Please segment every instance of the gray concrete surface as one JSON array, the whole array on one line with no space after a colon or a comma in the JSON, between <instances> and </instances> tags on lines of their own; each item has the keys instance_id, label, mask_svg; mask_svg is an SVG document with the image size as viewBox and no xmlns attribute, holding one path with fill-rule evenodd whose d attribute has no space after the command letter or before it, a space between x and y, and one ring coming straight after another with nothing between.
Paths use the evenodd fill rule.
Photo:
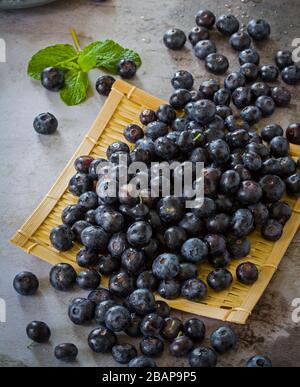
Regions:
<instances>
[{"instance_id":1,"label":"gray concrete surface","mask_svg":"<svg viewBox=\"0 0 300 387\"><path fill-rule=\"evenodd\" d=\"M158 96L167 97L171 91L169 79L174 71L181 68L188 69L195 75L197 84L208 77L203 65L194 58L189 46L183 51L171 53L164 48L161 41L163 32L169 27L178 26L188 32L194 24L194 15L200 6L209 8L217 14L227 11L226 2L219 0L200 1L192 0L109 0L101 5L87 0L63 0L44 7L24 11L0 12L0 37L7 42L7 64L0 63L0 139L0 247L0 295L7 303L7 323L0 323L0 366L61 366L52 355L54 344L71 341L78 344L80 352L77 366L102 366L115 365L109 355L93 355L86 346L86 336L91 327L76 327L71 324L65 314L69 300L80 292L64 294L58 293L49 288L47 278L50 266L34 257L27 255L9 244L8 240L40 201L80 142L103 103L103 99L91 92L88 101L77 107L67 108L59 100L58 96L44 91L37 82L31 81L26 75L26 66L31 55L41 48L54 43L72 42L68 31L70 27L77 29L82 46L96 39L111 38L140 52L144 63L133 83ZM298 232L272 282L245 327L235 327L240 337L238 350L220 358L220 365L243 366L247 358L256 353L268 354L277 366L300 366L300 325L292 321L292 300L300 296L300 266L299 261L300 235ZM227 0L232 10L244 22L248 22L248 16L268 18L272 25L272 40L267 44L259 44L262 51L262 63L272 62L273 51L277 48L289 48L293 39L300 36L300 9L298 0L283 1L279 0L247 1ZM12 280L15 274L22 270L32 270L41 278L41 287L38 294L31 298L19 298L12 289ZM30 345L25 333L25 324L34 319L44 320L49 323L53 332L50 345ZM50 111L59 118L59 131L55 136L42 138L37 136L31 127L33 119L39 112ZM300 101L296 88L292 88L295 99L291 109L278 111L272 120L285 126L291 121L300 119L295 104ZM232 70L237 67L237 57L229 47L227 42L213 33L219 48L229 56ZM184 359L176 361L168 356L167 352L158 362L159 366L188 365ZM221 323L207 320L209 332ZM93 71L91 77L92 85L101 71ZM189 316L178 313L185 318Z\"/></svg>"}]
</instances>

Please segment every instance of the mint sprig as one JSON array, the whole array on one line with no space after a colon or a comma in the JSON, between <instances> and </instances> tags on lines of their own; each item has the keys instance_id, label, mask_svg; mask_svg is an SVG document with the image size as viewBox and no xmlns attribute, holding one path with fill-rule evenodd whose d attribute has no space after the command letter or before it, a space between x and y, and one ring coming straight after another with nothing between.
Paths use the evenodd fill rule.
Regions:
<instances>
[{"instance_id":1,"label":"mint sprig","mask_svg":"<svg viewBox=\"0 0 300 387\"><path fill-rule=\"evenodd\" d=\"M65 84L63 88L60 92L60 96L62 100L66 105L71 106L78 105L86 99L89 86L88 72L95 68L101 68L110 73L117 74L117 66L120 60L124 58L134 60L137 66L140 67L142 63L140 56L132 50L124 48L112 40L98 41L92 43L82 49L80 49L77 37L74 31L72 33L76 48L69 44L59 44L47 47L37 52L31 59L28 65L27 74L35 80L40 80L42 71L48 67L57 67L61 69L65 72Z\"/></svg>"}]
</instances>

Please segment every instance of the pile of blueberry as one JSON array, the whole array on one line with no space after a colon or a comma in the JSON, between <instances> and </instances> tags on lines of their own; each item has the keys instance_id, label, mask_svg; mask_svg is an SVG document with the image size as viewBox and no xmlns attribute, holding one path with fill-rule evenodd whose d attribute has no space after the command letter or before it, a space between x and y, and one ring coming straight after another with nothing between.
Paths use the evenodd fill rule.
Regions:
<instances>
[{"instance_id":1,"label":"pile of blueberry","mask_svg":"<svg viewBox=\"0 0 300 387\"><path fill-rule=\"evenodd\" d=\"M90 333L87 340L90 348L96 353L105 353L110 351L114 360L121 364L126 364L130 367L156 367L156 362L152 359L162 354L167 343L171 355L178 358L187 356L191 367L216 367L219 356L237 347L237 337L233 330L226 326L219 327L210 336L210 348L202 345L206 335L206 327L202 320L194 317L184 322L170 315L171 309L165 301L155 301L152 292L144 287L134 290L122 303L120 291L124 295L125 290L120 282L115 282L112 289L97 288L89 293L87 298L79 298L73 299L68 308L68 314L71 321L77 325L83 325L94 320L97 325ZM58 264L51 269L50 276L50 283L57 290L70 290L76 282L81 281L72 267L67 264ZM14 288L20 295L27 296L35 294L39 286L39 281L33 273L23 272L14 277ZM39 321L32 321L26 328L27 335L34 342L42 344L49 341L51 334L50 329L46 323ZM57 359L66 362L72 362L76 360L78 353L77 347L72 343L62 343L55 347L54 354ZM265 356L257 355L247 361L246 367L257 368L272 367L272 361ZM135 346L129 343L120 342L117 334L122 332L132 338L140 338L139 346L141 354L140 356ZM121 276L118 281L122 281Z\"/></svg>"}]
</instances>

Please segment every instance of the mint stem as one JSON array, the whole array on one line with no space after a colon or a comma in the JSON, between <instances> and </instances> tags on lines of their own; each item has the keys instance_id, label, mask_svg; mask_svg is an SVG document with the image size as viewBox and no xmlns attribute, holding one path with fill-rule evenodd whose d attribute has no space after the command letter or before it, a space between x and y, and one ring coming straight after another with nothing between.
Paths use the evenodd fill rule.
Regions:
<instances>
[{"instance_id":1,"label":"mint stem","mask_svg":"<svg viewBox=\"0 0 300 387\"><path fill-rule=\"evenodd\" d=\"M76 32L74 28L73 30L71 27L70 32L71 33L74 43L74 44L78 52L82 51L81 50L81 47L80 46L78 37Z\"/></svg>"}]
</instances>

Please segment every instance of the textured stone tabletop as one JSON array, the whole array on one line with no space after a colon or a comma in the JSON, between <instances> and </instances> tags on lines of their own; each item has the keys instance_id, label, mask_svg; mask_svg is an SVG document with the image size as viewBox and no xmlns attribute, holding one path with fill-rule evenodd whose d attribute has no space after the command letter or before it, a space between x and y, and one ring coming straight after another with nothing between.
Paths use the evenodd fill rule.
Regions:
<instances>
[{"instance_id":1,"label":"textured stone tabletop","mask_svg":"<svg viewBox=\"0 0 300 387\"><path fill-rule=\"evenodd\" d=\"M71 324L66 313L68 303L79 291L64 294L56 292L47 284L50 265L26 254L9 244L9 239L41 200L81 141L105 101L92 91L87 101L79 106L67 108L61 103L57 94L47 92L26 76L27 62L33 53L48 45L58 43L71 43L69 28L76 28L82 46L95 40L110 38L139 52L143 60L143 65L133 83L159 97L167 98L171 91L169 79L175 70L186 69L193 73L198 84L209 77L202 64L193 55L188 45L183 51L171 53L162 46L162 36L165 30L173 26L181 28L188 32L194 25L194 15L199 7L212 9L217 15L229 11L224 0L193 0L109 0L103 4L87 0L61 0L47 6L19 11L0 11L0 38L5 40L7 47L7 63L0 63L0 177L0 258L0 298L5 300L7 307L7 323L0 323L0 365L61 366L53 355L54 345L63 342L75 342L80 350L77 366L101 366L116 365L110 355L93 355L87 346L86 339L91 327L79 327ZM300 366L300 324L292 321L292 301L300 296L300 236L298 232L272 281L246 326L235 328L240 337L238 350L220 358L220 365L243 366L247 358L257 353L267 354L277 366ZM300 9L298 0L266 0L246 1L228 0L227 4L243 23L247 23L249 17L265 18L272 24L272 40L267 44L259 44L263 63L272 63L274 50L281 48L290 48L293 39L300 36ZM35 272L41 280L40 290L35 297L25 299L17 296L12 287L12 281L15 274L23 269ZM46 321L53 330L50 344L28 347L29 342L25 333L27 323L35 319ZM55 114L59 121L59 130L56 135L48 137L38 137L32 127L32 120L37 114L48 111ZM277 111L272 120L286 127L288 123L300 119L296 106L300 99L295 96L297 89L293 88L294 99L291 109ZM232 71L238 67L237 55L232 52L228 43L215 34L216 45L229 57ZM187 360L173 360L165 350L165 355L156 361L162 366L187 365ZM206 319L209 332L221 323ZM93 85L101 72L95 69L90 76ZM177 313L186 320L188 315Z\"/></svg>"}]
</instances>

